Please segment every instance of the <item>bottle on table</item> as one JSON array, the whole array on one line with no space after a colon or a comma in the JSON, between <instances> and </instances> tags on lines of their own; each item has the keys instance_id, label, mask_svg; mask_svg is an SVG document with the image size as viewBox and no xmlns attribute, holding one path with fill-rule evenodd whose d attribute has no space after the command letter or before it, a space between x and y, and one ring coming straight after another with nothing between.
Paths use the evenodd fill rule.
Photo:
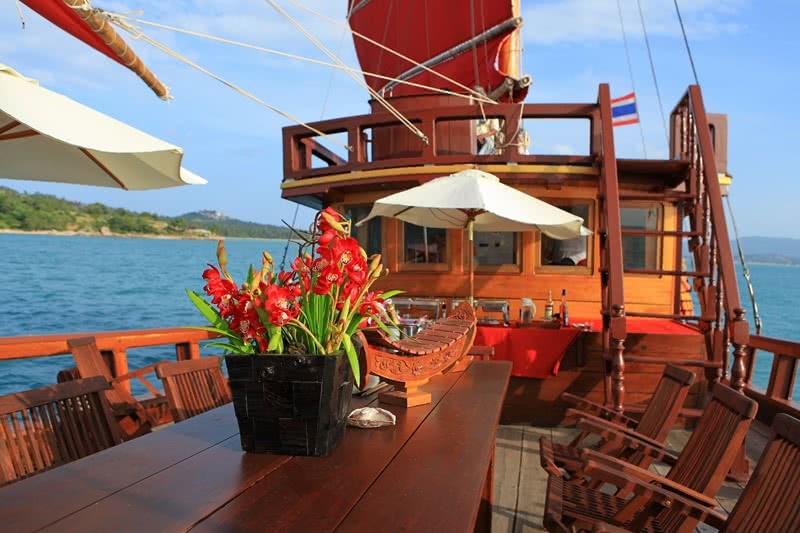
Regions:
<instances>
[{"instance_id":1,"label":"bottle on table","mask_svg":"<svg viewBox=\"0 0 800 533\"><path fill-rule=\"evenodd\" d=\"M562 289L562 294L560 308L560 318L562 327L568 327L569 325L568 309L566 297L566 289Z\"/></svg>"},{"instance_id":2,"label":"bottle on table","mask_svg":"<svg viewBox=\"0 0 800 533\"><path fill-rule=\"evenodd\" d=\"M552 298L552 291L548 289L548 295L544 310L544 320L549 321L553 320L553 310L554 306Z\"/></svg>"}]
</instances>

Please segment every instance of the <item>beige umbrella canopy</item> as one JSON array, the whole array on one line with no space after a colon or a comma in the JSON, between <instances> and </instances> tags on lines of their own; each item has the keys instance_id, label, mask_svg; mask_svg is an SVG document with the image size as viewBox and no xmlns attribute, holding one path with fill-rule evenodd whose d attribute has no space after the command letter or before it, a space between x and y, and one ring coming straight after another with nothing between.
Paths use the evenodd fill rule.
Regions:
<instances>
[{"instance_id":1,"label":"beige umbrella canopy","mask_svg":"<svg viewBox=\"0 0 800 533\"><path fill-rule=\"evenodd\" d=\"M152 136L59 94L40 87L36 81L25 77L7 66L0 64L0 178L57 182L112 187L133 190L155 189L190 184L205 184L205 180L181 167L182 149Z\"/></svg>"},{"instance_id":2,"label":"beige umbrella canopy","mask_svg":"<svg viewBox=\"0 0 800 533\"><path fill-rule=\"evenodd\" d=\"M494 175L475 169L467 169L448 176L435 179L413 188L390 195L375 202L370 213L359 225L372 218L382 216L391 217L422 226L440 228L467 228L470 241L473 237L473 231L527 231L538 230L549 237L560 240L571 239L591 234L590 230L584 227L582 218L570 213L504 184ZM471 252L470 255L470 299L474 292L474 276Z\"/></svg>"}]
</instances>

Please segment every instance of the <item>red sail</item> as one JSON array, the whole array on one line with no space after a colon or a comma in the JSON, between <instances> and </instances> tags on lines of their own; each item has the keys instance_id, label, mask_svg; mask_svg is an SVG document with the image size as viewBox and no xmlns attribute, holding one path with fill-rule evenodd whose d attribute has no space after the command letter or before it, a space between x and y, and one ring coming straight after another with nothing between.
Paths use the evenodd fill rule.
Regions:
<instances>
[{"instance_id":1,"label":"red sail","mask_svg":"<svg viewBox=\"0 0 800 533\"><path fill-rule=\"evenodd\" d=\"M115 52L84 22L74 9L70 7L60 0L21 0L24 4L55 25L117 62L123 64Z\"/></svg>"},{"instance_id":2,"label":"red sail","mask_svg":"<svg viewBox=\"0 0 800 533\"><path fill-rule=\"evenodd\" d=\"M430 68L468 87L482 87L487 93L501 84L505 78L498 65L498 54L504 41L519 24L512 11L512 1L478 0L456 2L452 0L348 0L351 13L349 22L352 29L420 63L437 58L439 62ZM424 70L413 71L415 64L390 53L354 34L355 47L362 70L394 78L407 76L408 81L437 88L444 88L463 93L464 89ZM427 90L403 84L392 84L386 80L366 75L366 79L371 88L377 91L385 90L387 96L426 94Z\"/></svg>"}]
</instances>

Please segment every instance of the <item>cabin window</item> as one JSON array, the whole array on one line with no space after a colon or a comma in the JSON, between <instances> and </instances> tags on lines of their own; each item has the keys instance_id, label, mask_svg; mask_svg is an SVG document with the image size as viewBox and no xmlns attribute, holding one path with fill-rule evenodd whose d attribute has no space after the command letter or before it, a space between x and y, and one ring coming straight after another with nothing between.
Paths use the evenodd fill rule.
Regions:
<instances>
[{"instance_id":1,"label":"cabin window","mask_svg":"<svg viewBox=\"0 0 800 533\"><path fill-rule=\"evenodd\" d=\"M541 234L541 262L540 266L560 268L575 267L588 267L590 253L590 236L580 237L574 239L562 240L553 239L543 234ZM590 206L588 202L584 203L570 202L572 203L552 201L548 203L583 218L585 227L591 228Z\"/></svg>"},{"instance_id":2,"label":"cabin window","mask_svg":"<svg viewBox=\"0 0 800 533\"><path fill-rule=\"evenodd\" d=\"M512 232L474 232L473 249L474 254L473 259L476 268L484 266L518 265L518 260L519 234Z\"/></svg>"},{"instance_id":3,"label":"cabin window","mask_svg":"<svg viewBox=\"0 0 800 533\"><path fill-rule=\"evenodd\" d=\"M658 250L659 244L658 237L654 235L624 235L622 239L623 251L623 263L625 268L634 269L656 269L658 262ZM659 219L659 209L656 205L646 207L622 207L620 210L622 230L641 230L654 231L658 229Z\"/></svg>"},{"instance_id":4,"label":"cabin window","mask_svg":"<svg viewBox=\"0 0 800 533\"><path fill-rule=\"evenodd\" d=\"M352 223L351 230L351 234L365 250L368 256L381 253L382 243L382 217L375 218L360 226L356 226L355 224L367 217L371 209L371 206L350 206L345 208L345 215Z\"/></svg>"},{"instance_id":5,"label":"cabin window","mask_svg":"<svg viewBox=\"0 0 800 533\"><path fill-rule=\"evenodd\" d=\"M403 224L403 262L411 264L445 264L448 262L447 237L447 230L442 228L432 228L419 226L405 222Z\"/></svg>"}]
</instances>

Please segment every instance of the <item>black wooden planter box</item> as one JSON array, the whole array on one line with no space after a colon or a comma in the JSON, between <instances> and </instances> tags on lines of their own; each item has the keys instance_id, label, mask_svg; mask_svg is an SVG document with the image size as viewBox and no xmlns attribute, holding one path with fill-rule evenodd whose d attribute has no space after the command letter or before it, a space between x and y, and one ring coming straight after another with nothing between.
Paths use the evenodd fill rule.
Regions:
<instances>
[{"instance_id":1,"label":"black wooden planter box","mask_svg":"<svg viewBox=\"0 0 800 533\"><path fill-rule=\"evenodd\" d=\"M327 356L270 354L252 355L229 355L225 357L235 412L238 420L242 448L249 452L320 456L328 455L337 445L343 436L352 395L352 374L345 354Z\"/></svg>"}]
</instances>

